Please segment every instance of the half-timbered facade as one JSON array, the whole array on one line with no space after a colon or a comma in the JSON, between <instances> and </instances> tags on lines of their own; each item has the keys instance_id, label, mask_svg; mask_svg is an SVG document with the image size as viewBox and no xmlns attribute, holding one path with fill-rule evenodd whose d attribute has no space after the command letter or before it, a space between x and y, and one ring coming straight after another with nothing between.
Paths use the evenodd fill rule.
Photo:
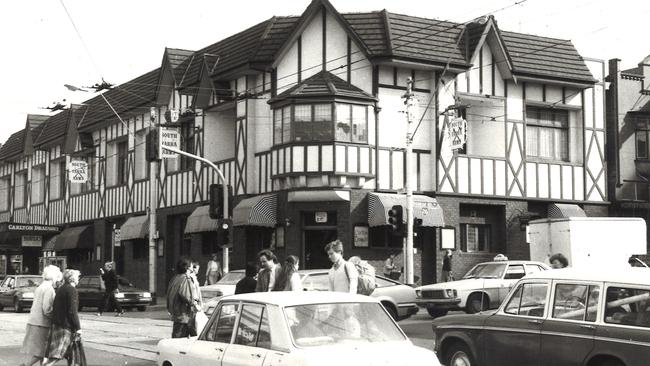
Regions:
<instances>
[{"instance_id":1,"label":"half-timbered facade","mask_svg":"<svg viewBox=\"0 0 650 366\"><path fill-rule=\"evenodd\" d=\"M416 217L423 219L416 240L416 275L426 282L435 282L441 257L441 228L454 229L451 242L458 251L456 271L501 252L518 259L529 255L521 224L534 214L544 217L572 209L580 214L605 215L607 199L605 160L604 91L602 63L583 59L569 41L501 31L492 16L461 24L383 12L341 14L326 0L313 0L300 17L274 17L196 52L166 48L161 67L49 119L39 139L27 165L26 187L34 187L34 174L46 176L43 200L19 209L11 199L0 202L3 220L59 226L64 230L48 244L56 251L76 251L75 260L91 265L114 254L121 272L146 286L148 201L150 185L145 138L151 123L172 123L181 130L182 149L216 162L234 192L231 268L241 268L260 248L271 247L281 256L295 253L307 269L329 266L322 246L337 237L345 243L345 256L357 255L378 263L402 247L402 241L388 230L387 213L392 205L404 203L406 118L403 100L407 78L413 78L416 98L412 162ZM220 249L226 239L217 233L218 223L207 217L208 188L218 177L207 167L186 158L162 160L154 183L157 194L158 289L164 289L174 261L182 255L204 258ZM81 188L58 178L72 159L86 159L93 178ZM466 144L451 150L449 121L457 116L467 120ZM3 173L13 185L21 167L3 159ZM114 247L116 229L121 231Z\"/></svg>"}]
</instances>

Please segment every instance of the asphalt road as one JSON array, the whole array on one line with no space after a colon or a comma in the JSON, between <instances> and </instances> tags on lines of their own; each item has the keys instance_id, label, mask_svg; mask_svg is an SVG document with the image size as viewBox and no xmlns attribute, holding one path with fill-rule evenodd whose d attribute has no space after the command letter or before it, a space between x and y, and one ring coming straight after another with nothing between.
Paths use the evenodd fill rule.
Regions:
<instances>
[{"instance_id":1,"label":"asphalt road","mask_svg":"<svg viewBox=\"0 0 650 366\"><path fill-rule=\"evenodd\" d=\"M109 352L101 351L88 347L84 347L88 364L88 366L116 366L120 365L139 366L151 366L156 364L153 362ZM11 346L7 347L0 347L0 366L12 366L19 365L23 362L25 362L24 355L20 354L20 346ZM66 361L62 360L57 363L57 365L67 365Z\"/></svg>"}]
</instances>

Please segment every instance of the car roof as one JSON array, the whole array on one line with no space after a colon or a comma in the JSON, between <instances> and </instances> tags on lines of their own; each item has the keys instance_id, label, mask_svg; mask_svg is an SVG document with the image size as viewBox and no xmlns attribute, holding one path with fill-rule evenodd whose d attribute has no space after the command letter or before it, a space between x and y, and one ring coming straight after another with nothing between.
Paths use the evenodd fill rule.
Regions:
<instances>
[{"instance_id":1,"label":"car roof","mask_svg":"<svg viewBox=\"0 0 650 366\"><path fill-rule=\"evenodd\" d=\"M547 279L562 280L585 281L591 281L617 283L622 283L650 285L650 269L646 268L634 267L608 268L606 271L601 268L592 268L588 269L574 268L555 269L526 275L525 279Z\"/></svg>"},{"instance_id":2,"label":"car roof","mask_svg":"<svg viewBox=\"0 0 650 366\"><path fill-rule=\"evenodd\" d=\"M347 303L354 302L373 303L378 301L373 298L368 296L340 292L320 291L306 291L302 292L286 291L279 291L275 292L260 292L235 295L224 297L224 300L233 301L233 300L242 301L260 302L283 307L289 306L311 304L334 303Z\"/></svg>"},{"instance_id":3,"label":"car roof","mask_svg":"<svg viewBox=\"0 0 650 366\"><path fill-rule=\"evenodd\" d=\"M478 264L488 264L492 263L497 264L501 263L512 264L530 264L541 265L545 267L550 267L546 264L541 262L526 260L503 260L499 261L494 261L482 262Z\"/></svg>"}]
</instances>

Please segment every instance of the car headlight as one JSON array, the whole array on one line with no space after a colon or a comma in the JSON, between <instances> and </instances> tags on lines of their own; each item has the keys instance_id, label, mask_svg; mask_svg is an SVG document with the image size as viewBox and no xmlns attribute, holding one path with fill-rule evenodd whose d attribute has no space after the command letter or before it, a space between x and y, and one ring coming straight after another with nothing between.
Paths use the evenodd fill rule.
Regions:
<instances>
[{"instance_id":1,"label":"car headlight","mask_svg":"<svg viewBox=\"0 0 650 366\"><path fill-rule=\"evenodd\" d=\"M446 296L449 298L456 298L457 296L457 291L453 289L447 289L446 292Z\"/></svg>"},{"instance_id":2,"label":"car headlight","mask_svg":"<svg viewBox=\"0 0 650 366\"><path fill-rule=\"evenodd\" d=\"M28 299L28 298L30 299L34 297L34 293L32 292L25 292L27 293L22 293L21 297L24 298Z\"/></svg>"},{"instance_id":3,"label":"car headlight","mask_svg":"<svg viewBox=\"0 0 650 366\"><path fill-rule=\"evenodd\" d=\"M152 297L151 296L151 293L147 292L145 292L141 294L141 297L148 298Z\"/></svg>"},{"instance_id":4,"label":"car headlight","mask_svg":"<svg viewBox=\"0 0 650 366\"><path fill-rule=\"evenodd\" d=\"M122 298L126 297L124 295L124 293L119 292L121 293L116 293L115 296L115 298Z\"/></svg>"},{"instance_id":5,"label":"car headlight","mask_svg":"<svg viewBox=\"0 0 650 366\"><path fill-rule=\"evenodd\" d=\"M416 296L417 298L421 298L421 290L416 290Z\"/></svg>"}]
</instances>

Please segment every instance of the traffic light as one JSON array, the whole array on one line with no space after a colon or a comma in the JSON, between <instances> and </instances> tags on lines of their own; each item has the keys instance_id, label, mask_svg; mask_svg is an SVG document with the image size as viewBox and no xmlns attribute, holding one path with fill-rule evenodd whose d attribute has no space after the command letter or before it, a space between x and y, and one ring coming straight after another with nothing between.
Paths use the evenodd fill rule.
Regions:
<instances>
[{"instance_id":1,"label":"traffic light","mask_svg":"<svg viewBox=\"0 0 650 366\"><path fill-rule=\"evenodd\" d=\"M420 218L415 217L413 221L413 232L415 237L419 236L418 235L418 229L422 226L423 222L424 221Z\"/></svg>"},{"instance_id":2,"label":"traffic light","mask_svg":"<svg viewBox=\"0 0 650 366\"><path fill-rule=\"evenodd\" d=\"M159 140L159 133L158 128L152 128L146 136L146 160L150 162L152 161L156 161L161 159L160 155Z\"/></svg>"},{"instance_id":3,"label":"traffic light","mask_svg":"<svg viewBox=\"0 0 650 366\"><path fill-rule=\"evenodd\" d=\"M389 218L388 217L388 222L391 226L393 233L398 235L402 235L404 230L403 211L403 206L399 205L395 205L389 210L388 214Z\"/></svg>"},{"instance_id":4,"label":"traffic light","mask_svg":"<svg viewBox=\"0 0 650 366\"><path fill-rule=\"evenodd\" d=\"M217 230L221 232L220 244L223 245L227 245L231 243L232 241L231 235L232 231L232 224L230 220L222 220L221 224L219 226L219 230Z\"/></svg>"},{"instance_id":5,"label":"traffic light","mask_svg":"<svg viewBox=\"0 0 650 366\"><path fill-rule=\"evenodd\" d=\"M233 203L232 187L228 184L228 210L229 212L224 215L223 184L211 184L209 190L209 214L210 218L215 219L220 219L232 217Z\"/></svg>"}]
</instances>

